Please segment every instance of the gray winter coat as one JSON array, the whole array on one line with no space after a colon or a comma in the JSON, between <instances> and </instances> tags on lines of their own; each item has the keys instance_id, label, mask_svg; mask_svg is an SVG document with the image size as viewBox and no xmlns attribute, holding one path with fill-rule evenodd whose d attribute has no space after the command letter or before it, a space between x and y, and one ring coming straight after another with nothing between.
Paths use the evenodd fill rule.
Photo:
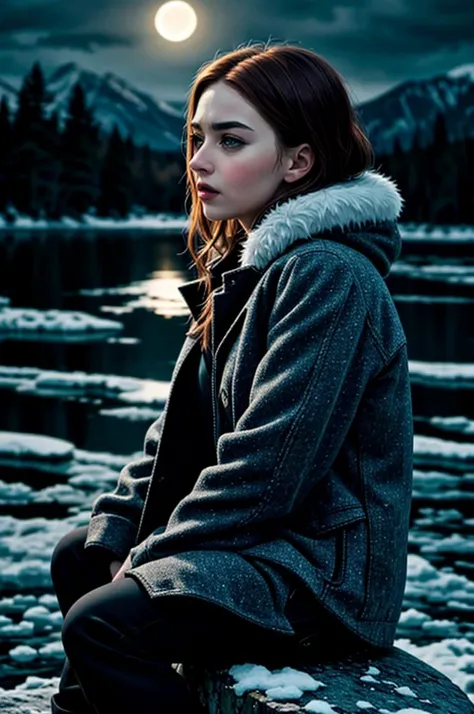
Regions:
<instances>
[{"instance_id":1,"label":"gray winter coat","mask_svg":"<svg viewBox=\"0 0 474 714\"><path fill-rule=\"evenodd\" d=\"M370 170L358 178L289 200L273 208L239 246L239 266L226 270L226 260L217 261L212 274L222 276L222 287L215 290L212 335L212 377L213 431L217 454L216 464L204 463L200 448L202 429L193 400L201 351L199 341L186 336L175 366L165 411L147 432L143 458L124 467L114 492L98 496L93 506L85 547L104 547L123 560L130 550L132 567L126 574L140 581L152 598L170 594L186 594L212 601L262 626L290 634L294 632L284 610L295 583L303 583L320 603L366 641L379 646L392 646L406 582L407 548L412 485L413 425L406 338L385 279L402 246L396 222L403 202L392 180ZM195 318L204 295L199 279L179 287Z\"/></svg>"}]
</instances>

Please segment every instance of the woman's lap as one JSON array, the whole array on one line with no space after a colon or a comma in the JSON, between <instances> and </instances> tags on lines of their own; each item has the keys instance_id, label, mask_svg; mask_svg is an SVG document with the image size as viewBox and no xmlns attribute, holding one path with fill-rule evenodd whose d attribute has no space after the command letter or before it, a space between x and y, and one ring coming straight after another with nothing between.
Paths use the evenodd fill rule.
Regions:
<instances>
[{"instance_id":1,"label":"woman's lap","mask_svg":"<svg viewBox=\"0 0 474 714\"><path fill-rule=\"evenodd\" d=\"M165 662L204 661L221 663L245 660L276 665L303 662L308 658L314 661L326 652L333 637L327 638L328 621L331 629L336 626L327 613L321 611L321 631L318 637L318 623L314 623L315 634L309 647L300 647L298 637L273 631L246 620L216 603L181 593L167 593L152 599L141 583L132 574L112 583L107 564L116 556L101 549L83 549L88 527L80 527L67 534L58 545L55 551L56 568L82 567L93 585L93 589L77 587L77 593L68 593L65 599L70 601L62 609L64 617L63 630L63 643L77 640L89 621L101 622L114 630L124 647L146 652L149 657ZM60 580L71 583L74 578L74 572L61 573ZM342 630L338 639L340 648L346 647ZM347 648L354 646L348 634Z\"/></svg>"},{"instance_id":2,"label":"woman's lap","mask_svg":"<svg viewBox=\"0 0 474 714\"><path fill-rule=\"evenodd\" d=\"M66 606L62 607L64 618L62 633L65 650L69 641L78 639L87 620L101 621L121 633L122 644L136 650L142 648L149 656L169 662L183 662L187 659L217 661L243 656L252 658L268 656L277 660L280 652L288 653L297 638L260 627L215 603L180 593L151 598L139 581L130 575L114 582L107 576L108 564L116 556L101 549L84 549L83 545L87 534L87 527L79 527L67 534L58 544L53 555L55 574L53 581L60 579L66 589L74 579L74 567L83 567L94 586L92 590L82 592L87 586L75 585L79 596L69 592L66 597L58 592L58 600L66 600ZM108 582L97 583L105 578Z\"/></svg>"},{"instance_id":3,"label":"woman's lap","mask_svg":"<svg viewBox=\"0 0 474 714\"><path fill-rule=\"evenodd\" d=\"M118 581L100 587L82 597L72 606L63 623L63 640L66 648L81 638L81 633L94 629L98 636L102 628L104 636L110 637L110 629L116 631L113 637L116 645L132 652L142 653L148 658L163 662L204 662L225 665L235 663L235 657L253 661L263 658L269 663L277 664L288 657L291 645L295 638L267 630L244 620L216 604L181 594L150 598L141 584L131 577L126 577Z\"/></svg>"}]
</instances>

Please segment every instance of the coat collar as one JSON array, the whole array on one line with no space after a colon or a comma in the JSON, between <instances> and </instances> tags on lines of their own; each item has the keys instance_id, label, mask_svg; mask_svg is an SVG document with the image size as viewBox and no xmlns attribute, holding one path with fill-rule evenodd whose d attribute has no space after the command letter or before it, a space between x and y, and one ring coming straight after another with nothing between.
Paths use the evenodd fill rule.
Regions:
<instances>
[{"instance_id":1,"label":"coat collar","mask_svg":"<svg viewBox=\"0 0 474 714\"><path fill-rule=\"evenodd\" d=\"M390 265L400 252L401 239L395 222L401 211L403 200L393 181L373 171L368 171L356 178L287 200L271 209L261 221L258 226L237 243L235 249L225 256L219 256L209 264L209 268L216 301L222 308L221 312L229 319L236 314L268 265L287 250L297 241L303 239L316 239L322 236L343 243L367 255L384 277L389 271ZM196 321L199 317L205 297L204 283L198 279L182 284L178 288Z\"/></svg>"},{"instance_id":2,"label":"coat collar","mask_svg":"<svg viewBox=\"0 0 474 714\"><path fill-rule=\"evenodd\" d=\"M252 266L262 271L298 239L309 239L319 234L336 229L359 229L365 224L394 223L402 211L403 200L394 182L376 171L367 171L358 177L289 199L273 208L262 220L255 229L250 232L238 247L240 254L238 263L242 266Z\"/></svg>"}]
</instances>

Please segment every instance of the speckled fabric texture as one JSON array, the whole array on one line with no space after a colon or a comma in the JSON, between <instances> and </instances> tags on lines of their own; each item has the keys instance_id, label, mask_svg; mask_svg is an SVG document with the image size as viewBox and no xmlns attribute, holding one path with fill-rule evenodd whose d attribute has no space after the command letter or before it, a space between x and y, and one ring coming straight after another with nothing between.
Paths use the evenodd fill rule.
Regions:
<instances>
[{"instance_id":1,"label":"speckled fabric texture","mask_svg":"<svg viewBox=\"0 0 474 714\"><path fill-rule=\"evenodd\" d=\"M402 248L396 221L403 202L392 180L368 171L362 177L278 204L231 255L212 264L213 275L223 282L213 293L212 355L212 424L202 424L196 387L201 353L199 341L186 337L174 369L165 411L147 432L143 458L122 470L115 492L98 496L93 506L86 547L103 547L122 559L131 551L132 567L126 574L139 580L152 598L170 594L186 594L210 600L268 628L293 634L286 604L296 583L354 633L375 646L392 646L405 588L413 460L413 422L406 339L396 308L384 280ZM180 285L180 291L196 319L204 296L199 279ZM203 433L212 438L216 457L212 464L202 450Z\"/></svg>"}]
</instances>

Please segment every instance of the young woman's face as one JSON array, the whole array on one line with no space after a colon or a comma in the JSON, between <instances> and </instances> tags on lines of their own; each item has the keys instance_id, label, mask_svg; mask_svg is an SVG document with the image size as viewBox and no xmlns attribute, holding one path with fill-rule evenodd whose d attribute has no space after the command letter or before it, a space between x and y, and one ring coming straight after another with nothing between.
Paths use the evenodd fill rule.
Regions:
<instances>
[{"instance_id":1,"label":"young woman's face","mask_svg":"<svg viewBox=\"0 0 474 714\"><path fill-rule=\"evenodd\" d=\"M197 182L207 183L219 193L201 197L204 215L211 220L237 219L247 231L254 218L266 202L271 199L286 173L290 163L286 158L280 166L275 167L277 156L276 134L271 127L260 115L255 108L237 92L222 82L216 82L203 93L196 108L196 113L192 119L194 136L193 141L193 157L189 164ZM232 123L239 122L249 128L238 126L213 129L212 124L221 122Z\"/></svg>"}]
</instances>

